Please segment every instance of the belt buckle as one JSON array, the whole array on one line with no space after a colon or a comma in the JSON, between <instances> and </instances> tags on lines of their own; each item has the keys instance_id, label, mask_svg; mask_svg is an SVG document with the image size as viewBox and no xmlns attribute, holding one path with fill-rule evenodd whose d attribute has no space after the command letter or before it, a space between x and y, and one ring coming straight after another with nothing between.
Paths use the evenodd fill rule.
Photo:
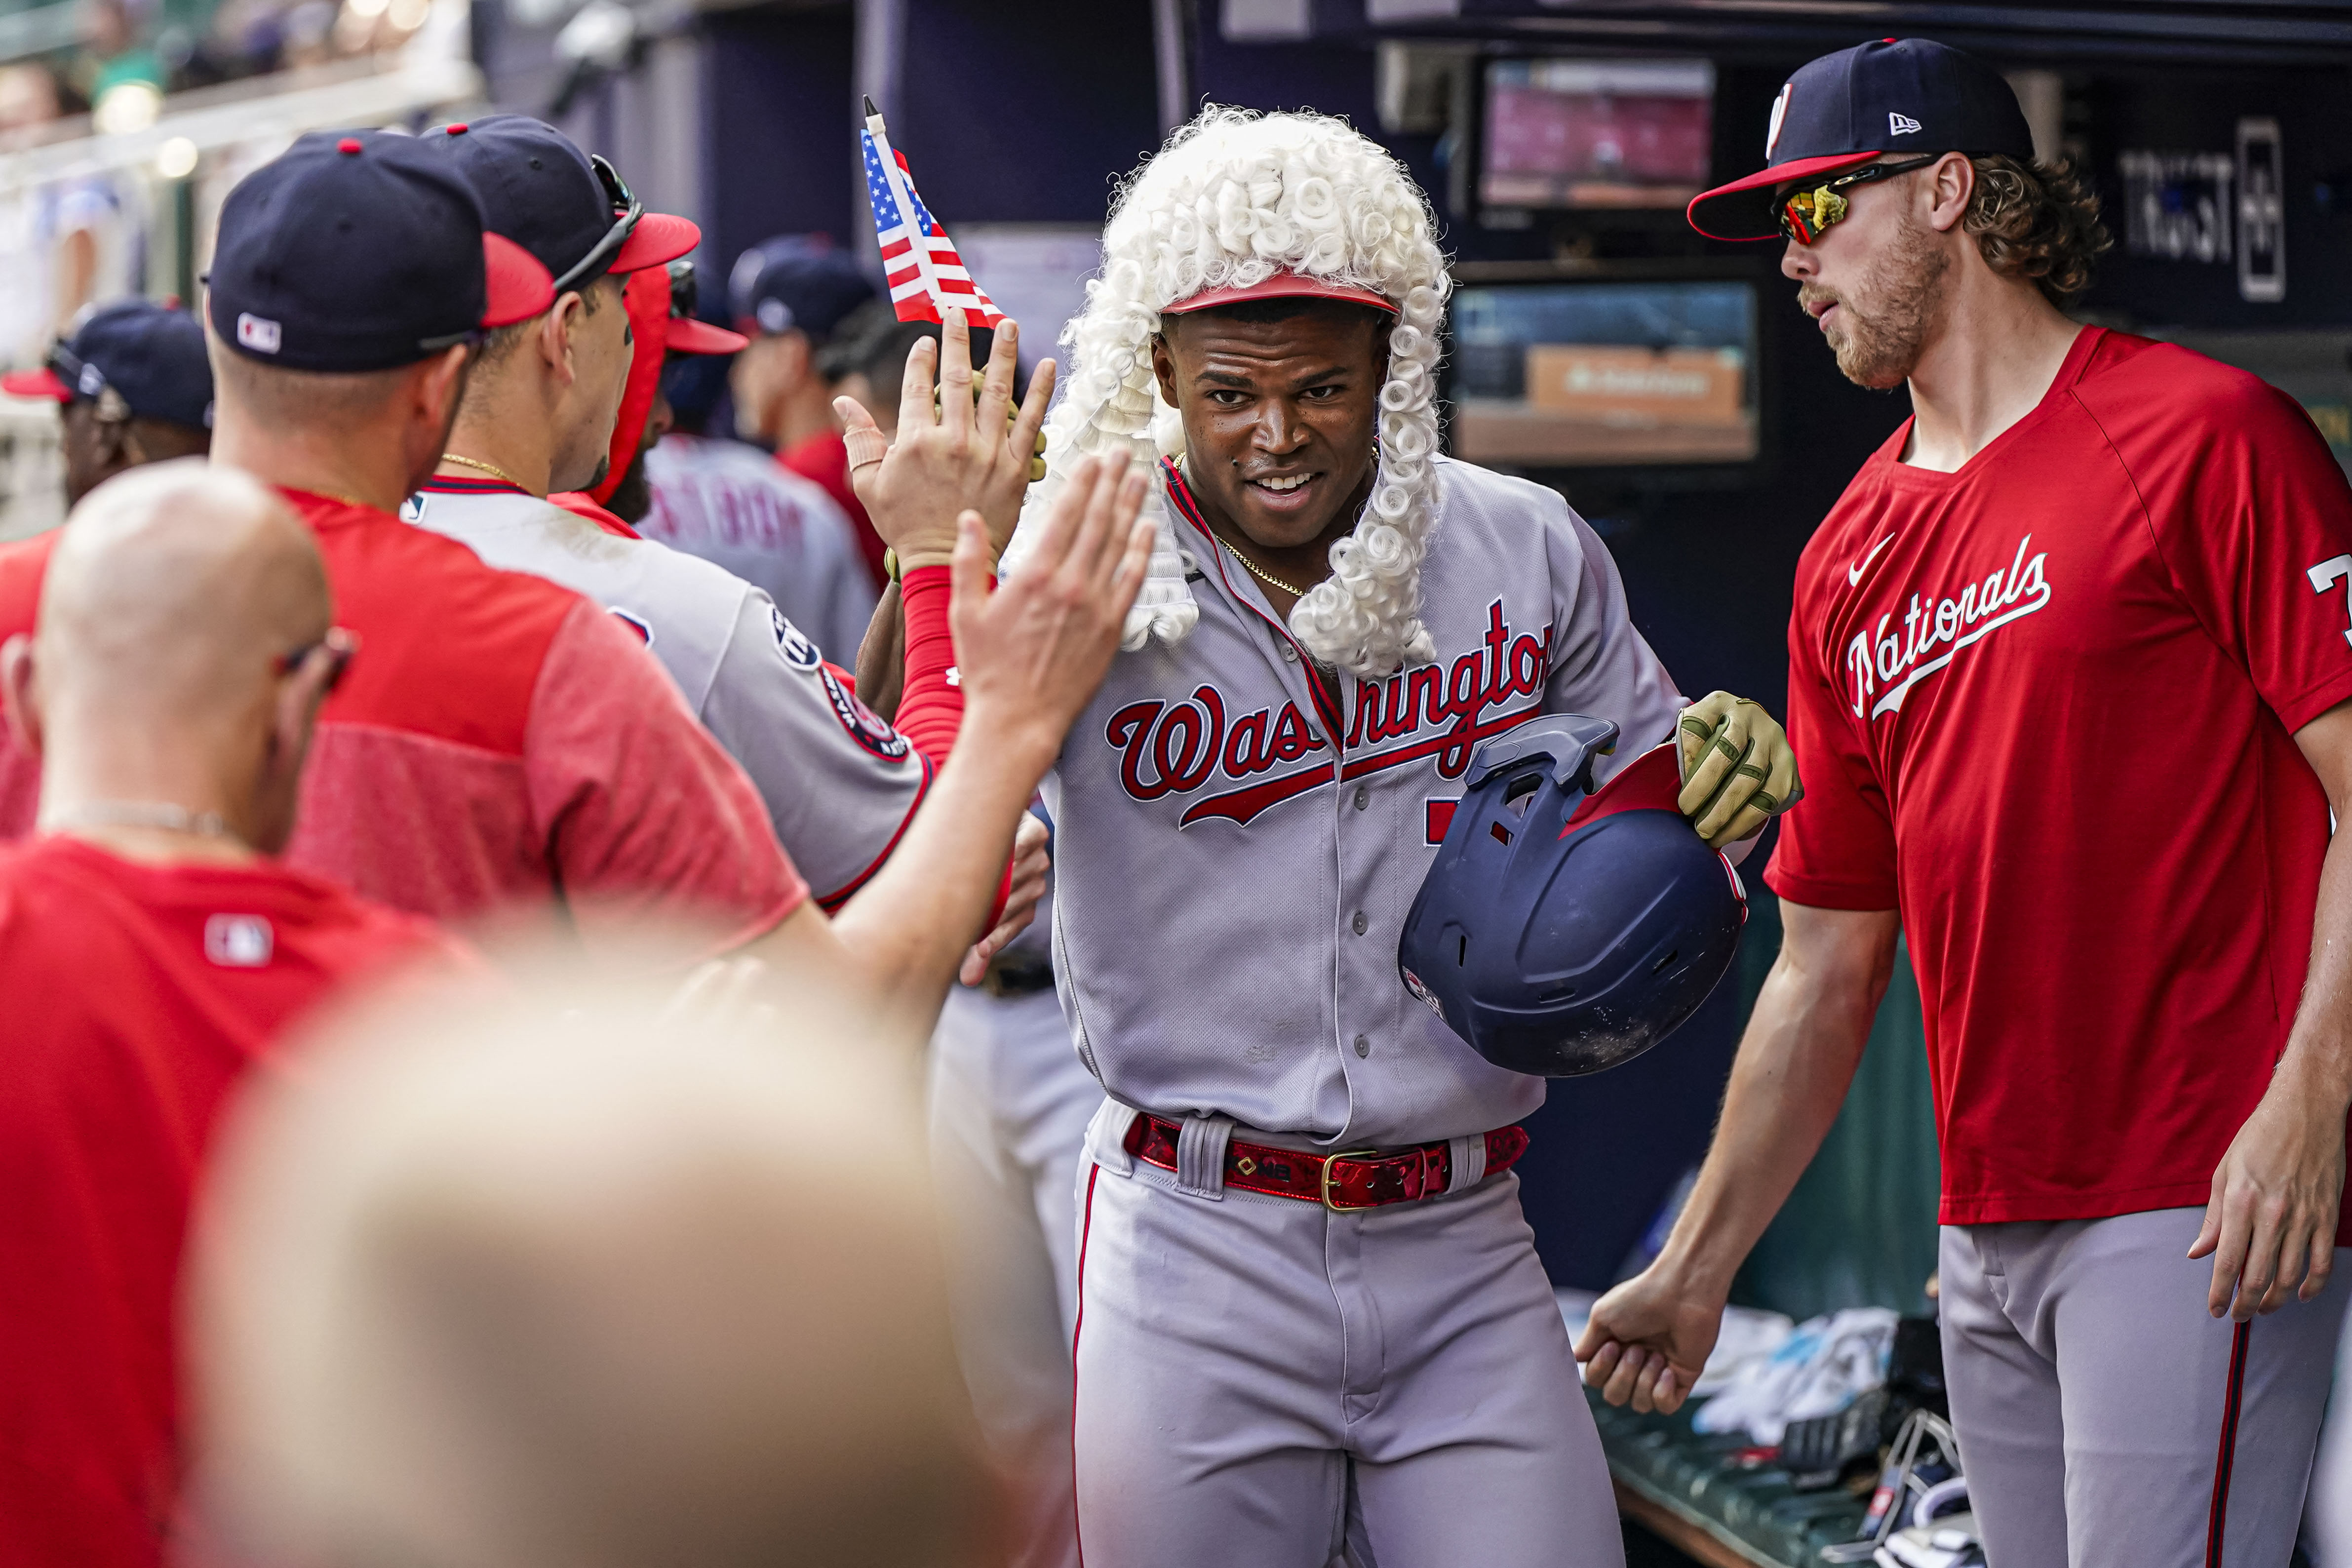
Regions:
<instances>
[{"instance_id":1,"label":"belt buckle","mask_svg":"<svg viewBox=\"0 0 2352 1568\"><path fill-rule=\"evenodd\" d=\"M1321 1169L1319 1198L1326 1209L1337 1213L1360 1212L1380 1205L1376 1204L1347 1205L1333 1201L1333 1173L1339 1162L1376 1157L1378 1152L1372 1148L1335 1152L1326 1156Z\"/></svg>"}]
</instances>

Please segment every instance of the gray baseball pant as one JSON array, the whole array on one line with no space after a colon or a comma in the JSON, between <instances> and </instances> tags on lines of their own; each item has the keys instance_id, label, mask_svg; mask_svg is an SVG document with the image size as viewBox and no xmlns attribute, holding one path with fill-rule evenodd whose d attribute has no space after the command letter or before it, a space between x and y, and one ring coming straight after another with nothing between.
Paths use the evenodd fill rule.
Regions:
<instances>
[{"instance_id":1,"label":"gray baseball pant","mask_svg":"<svg viewBox=\"0 0 2352 1568\"><path fill-rule=\"evenodd\" d=\"M1517 1178L1507 1173L1425 1202L1347 1214L1295 1199L1223 1189L1222 1141L1231 1123L1193 1122L1179 1152L1199 1145L1184 1191L1176 1174L1129 1158L1118 1145L1129 1113L1108 1104L1091 1130L1084 1181L1076 1433L1079 1537L1087 1568L1323 1568L1344 1548L1349 1563L1394 1568L1622 1568L1622 1545L1609 1476L1558 1307L1520 1211Z\"/></svg>"},{"instance_id":2,"label":"gray baseball pant","mask_svg":"<svg viewBox=\"0 0 2352 1568\"><path fill-rule=\"evenodd\" d=\"M2233 1323L2207 1314L2211 1262L2185 1258L2202 1221L2202 1208L2174 1208L2093 1220L1944 1226L1940 1238L1941 1335L1952 1416L1990 1568L2203 1568L2232 1381ZM2285 1568L2294 1547L2347 1299L2347 1249L2338 1249L2336 1269L2322 1297L2253 1320L2246 1337L2219 1558L2229 1568Z\"/></svg>"},{"instance_id":3,"label":"gray baseball pant","mask_svg":"<svg viewBox=\"0 0 2352 1568\"><path fill-rule=\"evenodd\" d=\"M1008 1560L1011 1568L1076 1568L1071 1469L1071 1327L1075 1309L1077 1238L1075 1188L1087 1121L1105 1097L1078 1058L1054 991L999 998L958 986L950 997L933 1040L929 1103L931 1161L945 1212L952 1321L958 1352L984 1439L1013 1486Z\"/></svg>"}]
</instances>

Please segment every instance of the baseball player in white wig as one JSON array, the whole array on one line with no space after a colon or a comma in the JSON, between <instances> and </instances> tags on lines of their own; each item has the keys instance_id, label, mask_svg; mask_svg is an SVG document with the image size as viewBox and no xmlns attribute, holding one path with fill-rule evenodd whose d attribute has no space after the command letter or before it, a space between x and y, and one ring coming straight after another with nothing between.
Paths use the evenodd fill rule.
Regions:
<instances>
[{"instance_id":1,"label":"baseball player in white wig","mask_svg":"<svg viewBox=\"0 0 2352 1568\"><path fill-rule=\"evenodd\" d=\"M1088 284L1087 310L1065 331L1076 367L1067 394L1048 423L1048 472L1028 504L1042 509L1073 463L1089 454L1130 451L1146 462L1183 454L1183 422L1159 395L1150 347L1162 312L1181 302L1187 311L1306 282L1335 299L1353 298L1390 313L1386 376L1378 392L1378 478L1355 529L1330 546L1330 575L1298 599L1287 624L1317 660L1358 677L1381 678L1435 651L1418 614L1418 578L1432 521L1438 436L1435 387L1440 328L1451 282L1424 195L1385 150L1328 117L1210 108L1126 186L1106 230L1103 272ZM1150 574L1128 623L1130 651L1150 635L1178 643L1198 620L1180 544L1164 505Z\"/></svg>"},{"instance_id":2,"label":"baseball player in white wig","mask_svg":"<svg viewBox=\"0 0 2352 1568\"><path fill-rule=\"evenodd\" d=\"M1680 805L1709 843L1738 847L1798 794L1785 735L1761 709L1721 692L1688 705L1632 624L1614 563L1558 492L1441 456L1433 387L1448 279L1425 198L1391 155L1337 119L1212 109L1175 135L1120 193L1074 345L1071 387L1051 423L1044 501L1087 454L1130 454L1153 464L1159 536L1151 574L1108 680L1069 734L1045 794L1058 828L1055 981L1080 1058L1108 1091L1079 1164L1075 1440L1079 1544L1093 1568L1196 1564L1320 1568L1340 1552L1389 1568L1617 1563L1622 1551L1609 1480L1569 1343L1509 1175L1544 1082L1488 1065L1403 988L1396 944L1478 742L1549 711L1601 715L1622 728L1614 766L1679 735L1685 781ZM895 541L903 560L941 548L928 538Z\"/></svg>"}]
</instances>

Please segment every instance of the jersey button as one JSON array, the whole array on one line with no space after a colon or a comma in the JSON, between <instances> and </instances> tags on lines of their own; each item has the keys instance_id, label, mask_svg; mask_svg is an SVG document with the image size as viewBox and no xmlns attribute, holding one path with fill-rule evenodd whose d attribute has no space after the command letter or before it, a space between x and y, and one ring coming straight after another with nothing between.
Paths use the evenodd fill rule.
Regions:
<instances>
[{"instance_id":1,"label":"jersey button","mask_svg":"<svg viewBox=\"0 0 2352 1568\"><path fill-rule=\"evenodd\" d=\"M1359 910L1354 913L1351 922L1352 929L1357 935L1363 935L1368 928L1368 920L1363 911Z\"/></svg>"},{"instance_id":2,"label":"jersey button","mask_svg":"<svg viewBox=\"0 0 2352 1568\"><path fill-rule=\"evenodd\" d=\"M1366 809L1369 803L1369 791L1366 785L1359 784L1354 791L1353 801L1354 808L1360 811Z\"/></svg>"},{"instance_id":3,"label":"jersey button","mask_svg":"<svg viewBox=\"0 0 2352 1568\"><path fill-rule=\"evenodd\" d=\"M1368 1037L1360 1034L1354 1037L1353 1047L1356 1055L1360 1058L1368 1058L1370 1047Z\"/></svg>"},{"instance_id":4,"label":"jersey button","mask_svg":"<svg viewBox=\"0 0 2352 1568\"><path fill-rule=\"evenodd\" d=\"M1281 650L1282 656L1286 662L1297 663L1298 656L1295 647L1286 640L1282 644Z\"/></svg>"}]
</instances>

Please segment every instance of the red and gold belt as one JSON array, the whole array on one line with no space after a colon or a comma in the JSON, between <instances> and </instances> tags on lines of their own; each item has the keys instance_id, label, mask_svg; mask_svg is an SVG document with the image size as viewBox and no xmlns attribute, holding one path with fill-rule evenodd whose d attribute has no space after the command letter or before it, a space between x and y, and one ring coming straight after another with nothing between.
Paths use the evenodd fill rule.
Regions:
<instances>
[{"instance_id":1,"label":"red and gold belt","mask_svg":"<svg viewBox=\"0 0 2352 1568\"><path fill-rule=\"evenodd\" d=\"M1451 1145L1443 1140L1385 1154L1365 1149L1323 1154L1234 1141L1228 1143L1223 1164L1224 1186L1318 1204L1338 1212L1363 1210L1432 1198L1447 1192L1452 1177ZM1129 1154L1169 1172L1177 1171L1181 1124L1143 1112L1133 1121L1123 1142ZM1485 1177L1507 1171L1525 1152L1529 1135L1513 1124L1485 1133Z\"/></svg>"}]
</instances>

